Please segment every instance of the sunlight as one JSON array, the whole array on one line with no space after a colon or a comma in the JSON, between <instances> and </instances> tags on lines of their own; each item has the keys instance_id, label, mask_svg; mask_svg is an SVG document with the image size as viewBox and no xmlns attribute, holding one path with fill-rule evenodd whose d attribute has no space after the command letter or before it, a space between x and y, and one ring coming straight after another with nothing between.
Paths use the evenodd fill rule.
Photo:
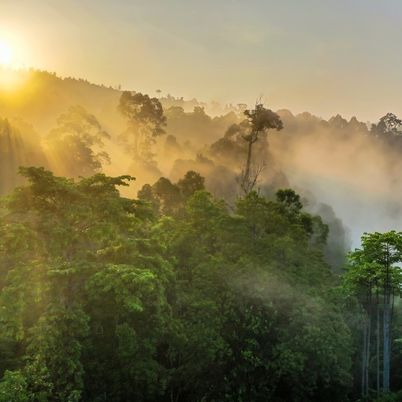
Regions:
<instances>
[{"instance_id":1,"label":"sunlight","mask_svg":"<svg viewBox=\"0 0 402 402\"><path fill-rule=\"evenodd\" d=\"M12 49L6 42L0 41L0 64L4 66L10 66L13 60L13 54Z\"/></svg>"},{"instance_id":2,"label":"sunlight","mask_svg":"<svg viewBox=\"0 0 402 402\"><path fill-rule=\"evenodd\" d=\"M9 101L12 101L13 103L22 101L25 97L30 88L30 75L26 71L14 68L10 66L5 66L0 64L0 93L2 97L7 96Z\"/></svg>"},{"instance_id":3,"label":"sunlight","mask_svg":"<svg viewBox=\"0 0 402 402\"><path fill-rule=\"evenodd\" d=\"M20 89L21 88L23 84L18 73L0 64L0 91L4 93L15 93L15 91Z\"/></svg>"}]
</instances>

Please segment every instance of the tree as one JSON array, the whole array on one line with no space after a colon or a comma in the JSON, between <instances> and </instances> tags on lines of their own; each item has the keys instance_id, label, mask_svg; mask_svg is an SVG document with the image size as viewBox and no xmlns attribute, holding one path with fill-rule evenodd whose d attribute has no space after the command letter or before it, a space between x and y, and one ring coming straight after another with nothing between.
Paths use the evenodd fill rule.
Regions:
<instances>
[{"instance_id":1,"label":"tree","mask_svg":"<svg viewBox=\"0 0 402 402\"><path fill-rule=\"evenodd\" d=\"M375 319L377 324L376 333L376 381L377 393L380 393L380 338L381 334L380 327L380 312L382 316L382 391L386 393L390 391L390 370L392 339L391 340L392 315L395 293L399 293L402 282L402 277L398 263L402 262L402 233L392 232L364 234L362 238L362 247L349 254L349 267L344 279L347 286L359 299L363 306L366 313L366 318L363 322L363 327L362 392L364 397L368 395L370 386L369 378L371 343L371 323Z\"/></svg>"},{"instance_id":2,"label":"tree","mask_svg":"<svg viewBox=\"0 0 402 402\"><path fill-rule=\"evenodd\" d=\"M87 177L100 171L104 163L111 163L108 154L101 149L104 147L104 140L110 138L109 134L104 130L96 117L80 106L73 106L68 109L66 113L62 114L57 120L57 127L52 130L47 137L48 153L52 168L57 172L70 177Z\"/></svg>"},{"instance_id":3,"label":"tree","mask_svg":"<svg viewBox=\"0 0 402 402\"><path fill-rule=\"evenodd\" d=\"M188 171L182 179L177 182L177 186L180 188L182 196L187 199L197 191L204 190L205 188L204 184L205 180L200 174L194 171Z\"/></svg>"},{"instance_id":4,"label":"tree","mask_svg":"<svg viewBox=\"0 0 402 402\"><path fill-rule=\"evenodd\" d=\"M194 361L185 345L175 344L175 355L181 356L174 361L176 383L181 384L179 400L211 400L228 401L239 400L262 401L270 400L319 401L335 400L344 401L350 385L350 333L335 303L323 298L331 277L329 269L316 247L310 244L311 233L307 231L301 217L304 211L290 212L282 203L266 199L253 192L240 199L232 215L223 203L204 191L198 191L186 202L185 211L169 226L168 247L169 253L174 256L178 290L174 310L184 324L183 333L191 338ZM196 378L204 378L203 382L196 381L196 387L189 388L188 377L196 371ZM204 345L204 353L199 353L199 345Z\"/></svg>"},{"instance_id":5,"label":"tree","mask_svg":"<svg viewBox=\"0 0 402 402\"><path fill-rule=\"evenodd\" d=\"M18 371L12 372L7 370L4 375L3 379L0 383L0 402L28 402L32 400L34 396L29 392L26 380L22 374Z\"/></svg>"},{"instance_id":6,"label":"tree","mask_svg":"<svg viewBox=\"0 0 402 402\"><path fill-rule=\"evenodd\" d=\"M286 206L287 209L291 211L298 212L303 208L303 206L300 200L300 196L292 190L290 189L281 189L277 191L276 196L277 200L281 203Z\"/></svg>"},{"instance_id":7,"label":"tree","mask_svg":"<svg viewBox=\"0 0 402 402\"><path fill-rule=\"evenodd\" d=\"M155 194L160 200L160 206L162 214L172 214L180 208L181 204L181 197L180 190L177 185L173 184L170 180L162 176L158 181L153 184L152 188Z\"/></svg>"},{"instance_id":8,"label":"tree","mask_svg":"<svg viewBox=\"0 0 402 402\"><path fill-rule=\"evenodd\" d=\"M152 186L145 184L138 192L138 198L148 203L157 215L173 215L184 208L185 203L194 193L205 189L204 184L205 179L198 173L194 171L188 171L183 178L179 180L176 184L172 183L168 178L162 177L157 180Z\"/></svg>"},{"instance_id":9,"label":"tree","mask_svg":"<svg viewBox=\"0 0 402 402\"><path fill-rule=\"evenodd\" d=\"M261 135L265 134L270 129L282 130L283 126L281 119L277 114L270 110L265 108L262 103L257 103L254 109L245 111L244 113L249 126L247 135L243 135L243 139L247 142L247 157L244 170L243 171L240 180L241 187L245 194L247 194L252 191L256 184L258 177L262 170L263 166L256 167L256 171L252 172L252 150L254 143L256 143Z\"/></svg>"},{"instance_id":10,"label":"tree","mask_svg":"<svg viewBox=\"0 0 402 402\"><path fill-rule=\"evenodd\" d=\"M138 199L148 203L151 207L153 212L156 216L159 214L161 205L161 201L157 194L155 194L155 192L152 186L148 184L146 184L138 191L137 195Z\"/></svg>"},{"instance_id":11,"label":"tree","mask_svg":"<svg viewBox=\"0 0 402 402\"><path fill-rule=\"evenodd\" d=\"M371 132L376 136L382 136L387 135L398 136L402 135L402 131L400 130L402 125L402 121L396 115L392 113L387 113L385 116L381 117L377 124L373 124L371 128Z\"/></svg>"},{"instance_id":12,"label":"tree","mask_svg":"<svg viewBox=\"0 0 402 402\"><path fill-rule=\"evenodd\" d=\"M146 94L124 91L121 96L118 108L128 122L128 127L126 131L122 136L123 140L126 141L130 149L133 154L134 158L140 158L147 162L151 161L153 157L152 146L156 138L165 133L164 126L166 126L166 118L164 115L163 108L159 100L155 97L151 98Z\"/></svg>"},{"instance_id":13,"label":"tree","mask_svg":"<svg viewBox=\"0 0 402 402\"><path fill-rule=\"evenodd\" d=\"M42 168L21 168L28 183L0 202L0 376L0 400L17 402L40 401L100 401L121 402L134 400L139 402L232 401L346 401L351 381L351 335L344 319L339 299L333 288L335 279L323 257L325 239L317 241L323 231L316 218L305 211L298 195L290 189L279 191L276 199L267 199L254 191L239 199L232 209L203 189L203 178L192 170L175 184L164 177L140 190L140 200L121 197L118 188L134 178L128 176L110 177L100 174L77 180L58 177Z\"/></svg>"},{"instance_id":14,"label":"tree","mask_svg":"<svg viewBox=\"0 0 402 402\"><path fill-rule=\"evenodd\" d=\"M159 335L164 312L163 282L167 287L167 264L158 256L154 243L149 246L154 254L145 257L147 245L137 246L143 236L144 225L137 213L137 202L120 197L116 186L125 184L133 178L126 176L112 178L99 174L76 182L55 176L42 168L26 168L21 170L29 182L28 186L17 189L7 201L7 216L0 221L0 229L8 235L0 237L0 320L2 327L1 343L6 336L14 341L18 346L22 380L17 376L5 377L0 392L10 392L11 386L25 386L36 400L78 401L83 399L83 393L89 394L90 400L99 398L98 389L105 381L105 373L113 373L108 382L111 395L120 382L126 386L131 383L139 390L153 376L153 389L163 390L154 361L154 346ZM127 367L127 360L132 362L127 381L122 381L126 374L113 366L116 355L106 364L108 345L129 341L139 345L142 355L131 355L123 349L119 358L122 366ZM86 371L93 363L95 367L105 364L102 376L97 370ZM141 371L147 363L155 371L147 377L147 371ZM103 337L98 333L102 327L107 328ZM9 382L14 378L19 381L17 385ZM91 353L94 347L98 348L95 354ZM137 399L131 396L122 400ZM145 330L147 324L151 332ZM121 321L112 320L123 317Z\"/></svg>"}]
</instances>

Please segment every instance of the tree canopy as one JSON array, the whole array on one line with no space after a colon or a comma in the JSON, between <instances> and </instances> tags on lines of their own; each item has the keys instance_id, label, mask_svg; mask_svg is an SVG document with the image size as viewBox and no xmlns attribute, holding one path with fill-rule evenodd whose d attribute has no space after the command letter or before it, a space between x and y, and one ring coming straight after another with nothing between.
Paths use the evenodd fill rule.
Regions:
<instances>
[{"instance_id":1,"label":"tree canopy","mask_svg":"<svg viewBox=\"0 0 402 402\"><path fill-rule=\"evenodd\" d=\"M313 224L318 219L304 211L296 193L289 190L279 192L277 199L268 199L252 192L238 200L234 210L204 190L202 176L190 171L175 184L162 177L155 185L142 188L139 199L121 197L117 188L134 179L130 176L110 177L100 174L76 181L56 176L42 168L25 168L20 171L29 182L3 200L0 218L0 321L3 329L0 339L0 369L4 379L0 383L0 400L9 401L53 400L58 401L189 401L244 401L287 400L344 401L351 385L351 334L335 296L331 294L332 274L323 257L323 242L315 241L323 228Z\"/></svg>"}]
</instances>

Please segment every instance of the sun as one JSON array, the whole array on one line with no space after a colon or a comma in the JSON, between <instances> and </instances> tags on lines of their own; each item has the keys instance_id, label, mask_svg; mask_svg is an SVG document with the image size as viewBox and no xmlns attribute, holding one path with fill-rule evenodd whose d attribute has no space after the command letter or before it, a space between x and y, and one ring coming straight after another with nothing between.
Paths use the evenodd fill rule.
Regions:
<instances>
[{"instance_id":1,"label":"sun","mask_svg":"<svg viewBox=\"0 0 402 402\"><path fill-rule=\"evenodd\" d=\"M7 66L11 65L13 58L13 53L11 48L7 43L0 41L0 65Z\"/></svg>"}]
</instances>

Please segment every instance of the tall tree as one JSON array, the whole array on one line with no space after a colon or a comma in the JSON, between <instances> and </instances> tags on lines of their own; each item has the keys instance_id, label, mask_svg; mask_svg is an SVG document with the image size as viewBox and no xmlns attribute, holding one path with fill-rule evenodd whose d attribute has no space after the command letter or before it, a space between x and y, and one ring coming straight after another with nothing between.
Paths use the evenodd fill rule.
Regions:
<instances>
[{"instance_id":1,"label":"tall tree","mask_svg":"<svg viewBox=\"0 0 402 402\"><path fill-rule=\"evenodd\" d=\"M126 131L122 136L123 140L126 141L134 157L143 159L146 162L150 162L153 157L152 148L155 138L165 133L166 119L162 106L158 98L150 97L146 94L124 91L120 98L118 109L128 121L128 127Z\"/></svg>"},{"instance_id":2,"label":"tall tree","mask_svg":"<svg viewBox=\"0 0 402 402\"><path fill-rule=\"evenodd\" d=\"M103 149L105 140L111 137L103 128L97 118L80 105L71 107L57 119L57 127L51 130L46 139L48 147L48 156L53 170L58 173L70 177L87 177L99 172L103 164L111 162L108 155Z\"/></svg>"},{"instance_id":3,"label":"tall tree","mask_svg":"<svg viewBox=\"0 0 402 402\"><path fill-rule=\"evenodd\" d=\"M391 338L392 316L391 312L393 308L395 292L400 291L402 280L400 269L398 263L402 262L402 232L389 231L391 232L364 234L362 238L362 247L349 254L349 268L345 277L345 282L359 298L366 312L366 317L363 321L362 383L362 396L368 396L370 384L369 377L372 327L371 323L376 319L376 363L377 373L376 380L377 392L379 392L380 342L380 309L382 314L382 392L390 392L390 370L392 339Z\"/></svg>"},{"instance_id":4,"label":"tall tree","mask_svg":"<svg viewBox=\"0 0 402 402\"><path fill-rule=\"evenodd\" d=\"M380 118L379 122L377 124L373 124L371 128L371 133L377 136L391 135L393 136L398 135L402 135L401 126L402 128L402 120L398 118L395 114L391 113L387 113L387 114Z\"/></svg>"},{"instance_id":5,"label":"tall tree","mask_svg":"<svg viewBox=\"0 0 402 402\"><path fill-rule=\"evenodd\" d=\"M242 136L247 144L247 156L245 166L240 179L240 185L245 194L247 194L251 192L255 186L259 175L263 166L256 166L254 173L252 170L252 152L253 146L258 140L260 136L266 133L270 129L282 130L283 126L281 119L276 113L269 109L266 109L262 103L257 103L254 109L244 111L248 125L248 133Z\"/></svg>"}]
</instances>

